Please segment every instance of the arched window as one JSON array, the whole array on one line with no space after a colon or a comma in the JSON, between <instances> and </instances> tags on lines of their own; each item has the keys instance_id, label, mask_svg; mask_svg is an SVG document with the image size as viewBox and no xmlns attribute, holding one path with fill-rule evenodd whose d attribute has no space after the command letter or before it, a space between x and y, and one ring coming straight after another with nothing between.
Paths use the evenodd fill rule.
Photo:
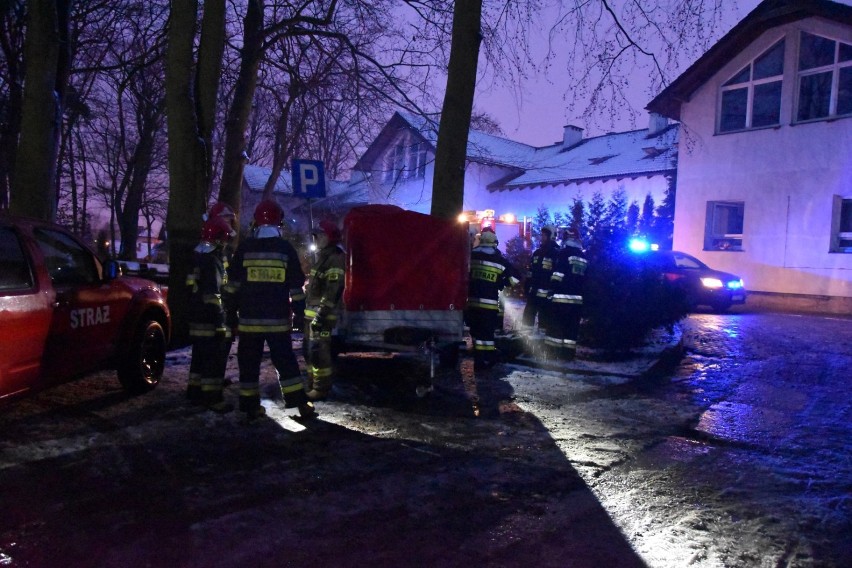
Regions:
<instances>
[{"instance_id":1,"label":"arched window","mask_svg":"<svg viewBox=\"0 0 852 568\"><path fill-rule=\"evenodd\" d=\"M796 121L818 120L836 116L852 114L852 45L801 31L798 64L797 112Z\"/></svg>"},{"instance_id":2,"label":"arched window","mask_svg":"<svg viewBox=\"0 0 852 568\"><path fill-rule=\"evenodd\" d=\"M721 89L718 132L727 132L778 125L780 123L785 43L783 38L725 82Z\"/></svg>"}]
</instances>

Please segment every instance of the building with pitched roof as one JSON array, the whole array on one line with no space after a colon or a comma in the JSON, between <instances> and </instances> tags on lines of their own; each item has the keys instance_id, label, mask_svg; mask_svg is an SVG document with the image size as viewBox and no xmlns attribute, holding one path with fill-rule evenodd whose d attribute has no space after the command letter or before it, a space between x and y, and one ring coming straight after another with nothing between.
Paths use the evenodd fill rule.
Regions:
<instances>
[{"instance_id":1,"label":"building with pitched roof","mask_svg":"<svg viewBox=\"0 0 852 568\"><path fill-rule=\"evenodd\" d=\"M647 129L584 138L580 127L564 126L562 139L551 145L539 148L475 130L469 132L463 208L468 211L493 212L494 217L532 218L540 207L567 213L577 197L588 202L597 191L607 198L616 190L623 190L629 200L641 205L649 193L658 204L663 200L668 183L666 178L676 170L678 127L660 116L652 115ZM372 203L386 203L425 213L430 212L433 165L438 126L433 120L397 111L353 167L350 187L359 191Z\"/></svg>"},{"instance_id":2,"label":"building with pitched roof","mask_svg":"<svg viewBox=\"0 0 852 568\"><path fill-rule=\"evenodd\" d=\"M308 200L293 195L292 176L290 170L283 170L277 179L273 189L273 197L282 207L287 222L291 229L297 232L307 233L310 229L311 219L327 219L340 220L351 207L365 203L359 191L350 187L349 182L342 180L326 180L326 198ZM251 221L253 212L262 197L265 186L272 174L271 168L247 164L244 169L241 196L241 224L245 229Z\"/></svg>"},{"instance_id":3,"label":"building with pitched roof","mask_svg":"<svg viewBox=\"0 0 852 568\"><path fill-rule=\"evenodd\" d=\"M673 247L693 254L715 268L742 275L754 301L776 301L809 309L852 313L852 5L825 0L765 0L654 99L647 108L682 123Z\"/></svg>"}]
</instances>

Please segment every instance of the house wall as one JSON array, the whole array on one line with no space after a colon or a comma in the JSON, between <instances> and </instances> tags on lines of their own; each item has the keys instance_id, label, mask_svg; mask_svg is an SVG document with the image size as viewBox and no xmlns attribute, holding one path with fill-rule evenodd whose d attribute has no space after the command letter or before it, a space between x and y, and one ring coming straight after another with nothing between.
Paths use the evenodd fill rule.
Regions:
<instances>
[{"instance_id":1,"label":"house wall","mask_svg":"<svg viewBox=\"0 0 852 568\"><path fill-rule=\"evenodd\" d=\"M573 205L574 198L578 196L588 205L595 193L599 191L608 200L616 190L623 189L627 196L628 205L635 200L641 209L647 194L650 193L656 205L660 205L665 196L668 181L661 175L611 180L601 180L579 183L540 186L532 188L490 191L481 199L487 199L493 209L499 213L514 213L518 218L535 216L539 207L547 207L551 214L558 212L568 213Z\"/></svg>"},{"instance_id":2,"label":"house wall","mask_svg":"<svg viewBox=\"0 0 852 568\"><path fill-rule=\"evenodd\" d=\"M497 215L512 213L518 218L535 216L539 207L545 206L553 213L559 211L568 213L572 205L574 197L578 195L588 203L596 191L601 191L607 200L615 190L623 188L628 196L628 203L635 199L640 207L649 191L657 205L661 203L667 187L667 180L661 175L588 182L576 184L549 185L531 188L495 191L488 189L489 185L505 177L511 172L510 168L469 162L465 172L465 192L462 209L478 211L493 209ZM375 175L367 177L361 172L354 172L350 184L351 188L367 186L371 203L385 203L428 214L431 208L431 198L434 164L430 162L423 178L400 181L393 185L381 184L381 177Z\"/></svg>"},{"instance_id":3,"label":"house wall","mask_svg":"<svg viewBox=\"0 0 852 568\"><path fill-rule=\"evenodd\" d=\"M767 31L700 88L681 108L682 124L678 171L678 186L675 217L674 248L693 254L713 267L743 276L747 289L763 292L843 297L852 297L852 254L829 252L830 245L833 195L852 197L852 117L793 124L799 30L852 43L852 28L817 18L810 18ZM786 36L780 126L735 133L715 134L720 85L778 40ZM707 201L744 201L744 213L742 251L704 251L704 241Z\"/></svg>"}]
</instances>

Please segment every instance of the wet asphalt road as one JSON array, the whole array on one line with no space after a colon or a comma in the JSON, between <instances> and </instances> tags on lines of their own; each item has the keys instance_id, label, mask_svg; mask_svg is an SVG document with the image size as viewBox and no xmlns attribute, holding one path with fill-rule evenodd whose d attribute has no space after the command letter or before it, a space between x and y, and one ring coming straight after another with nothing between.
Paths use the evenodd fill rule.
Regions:
<instances>
[{"instance_id":1,"label":"wet asphalt road","mask_svg":"<svg viewBox=\"0 0 852 568\"><path fill-rule=\"evenodd\" d=\"M273 399L265 403L275 420L244 426L235 414L223 417L191 411L183 402L187 350L170 353L168 373L159 388L143 397L126 398L111 373L102 373L0 408L0 566L643 566L848 566L852 557L852 319L739 312L725 315L693 314L683 323L684 358L672 372L635 380L580 377L505 365L485 375L472 375L469 360L436 376L436 393L423 401L410 395L412 381L425 371L417 361L351 361L332 401L320 406L321 420L306 427L289 418ZM263 384L273 386L271 370L266 366Z\"/></svg>"},{"instance_id":2,"label":"wet asphalt road","mask_svg":"<svg viewBox=\"0 0 852 568\"><path fill-rule=\"evenodd\" d=\"M686 530L663 529L656 536L670 543L659 554L649 553L646 558L663 560L673 549L675 558L687 558L711 565L774 566L852 566L852 396L852 321L848 318L743 313L730 315L694 314L684 324L685 357L672 375L638 384L649 396L699 410L684 426L655 441L615 475L620 483L629 483L639 471L651 472L643 481L670 487L670 495L679 493L673 485L682 485L679 503L693 509L670 526ZM691 554L677 554L679 545Z\"/></svg>"}]
</instances>

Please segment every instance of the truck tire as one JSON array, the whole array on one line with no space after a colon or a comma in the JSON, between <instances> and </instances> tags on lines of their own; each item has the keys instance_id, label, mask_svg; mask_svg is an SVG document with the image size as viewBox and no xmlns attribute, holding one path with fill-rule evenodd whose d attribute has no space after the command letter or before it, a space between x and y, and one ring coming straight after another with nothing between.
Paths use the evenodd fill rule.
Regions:
<instances>
[{"instance_id":1,"label":"truck tire","mask_svg":"<svg viewBox=\"0 0 852 568\"><path fill-rule=\"evenodd\" d=\"M123 359L118 366L118 377L121 384L126 391L136 394L150 391L158 385L164 371L166 350L166 342L164 330L158 321L151 319L146 319L141 322L134 335Z\"/></svg>"}]
</instances>

